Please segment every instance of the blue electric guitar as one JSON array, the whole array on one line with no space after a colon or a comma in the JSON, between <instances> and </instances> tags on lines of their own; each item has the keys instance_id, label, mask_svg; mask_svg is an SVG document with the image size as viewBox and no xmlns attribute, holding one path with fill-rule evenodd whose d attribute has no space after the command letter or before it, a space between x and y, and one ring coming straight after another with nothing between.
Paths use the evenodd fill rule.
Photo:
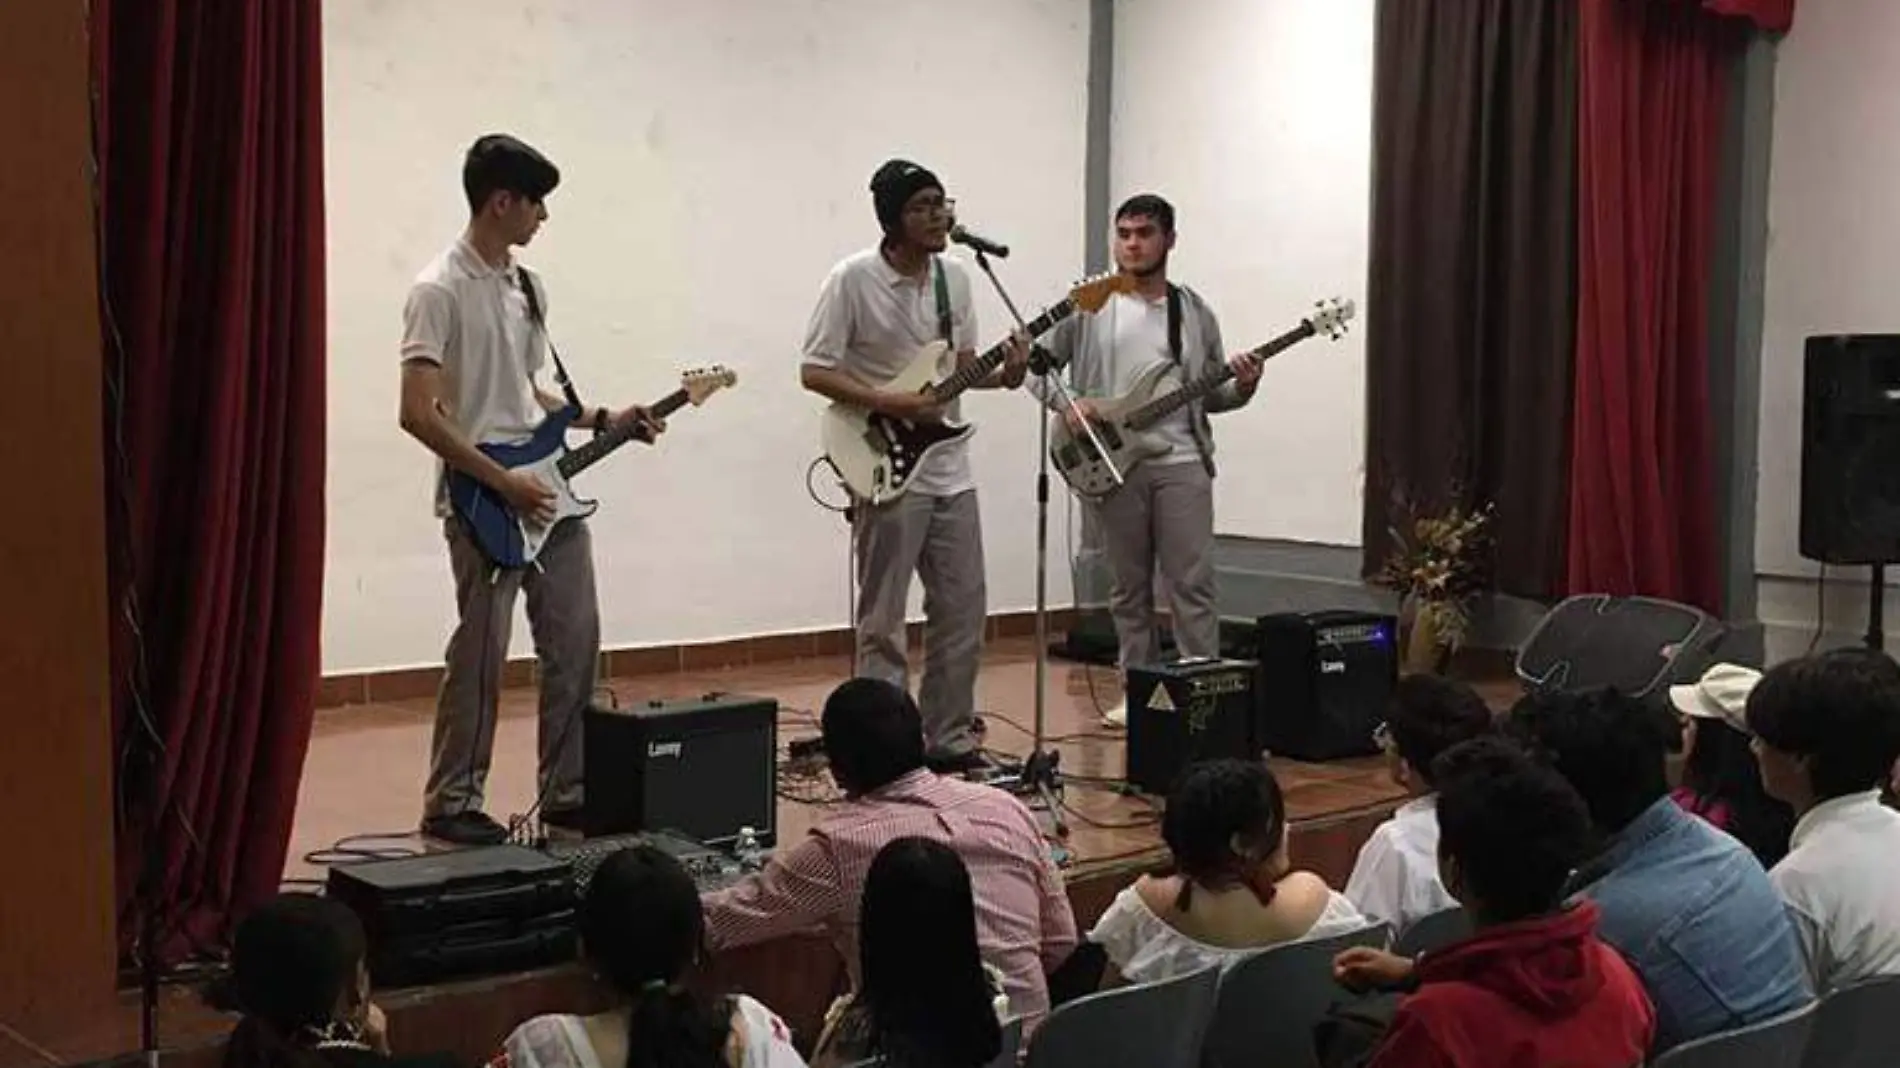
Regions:
<instances>
[{"instance_id":1,"label":"blue electric guitar","mask_svg":"<svg viewBox=\"0 0 1900 1068\"><path fill-rule=\"evenodd\" d=\"M502 496L473 477L452 468L448 476L448 493L453 510L466 524L480 550L498 567L519 568L533 564L555 527L567 519L588 517L598 510L598 502L577 498L569 484L572 478L637 437L642 427L634 422L622 425L570 451L564 437L581 412L570 406L547 416L527 442L516 445L479 445L480 450L506 469L531 471L555 495L553 517L546 525L519 516ZM734 371L717 365L683 372L679 388L650 407L652 415L661 419L684 407L702 405L712 394L737 383Z\"/></svg>"}]
</instances>

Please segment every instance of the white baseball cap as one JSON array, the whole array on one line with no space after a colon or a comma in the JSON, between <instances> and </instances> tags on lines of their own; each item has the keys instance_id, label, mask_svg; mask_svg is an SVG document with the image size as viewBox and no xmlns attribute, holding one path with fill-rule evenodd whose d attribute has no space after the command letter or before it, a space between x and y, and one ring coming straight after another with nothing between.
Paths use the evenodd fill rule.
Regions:
<instances>
[{"instance_id":1,"label":"white baseball cap","mask_svg":"<svg viewBox=\"0 0 1900 1068\"><path fill-rule=\"evenodd\" d=\"M1670 686L1669 699L1675 708L1692 717L1720 720L1744 735L1749 734L1745 713L1747 699L1762 676L1759 671L1735 664L1721 663L1709 668L1695 684Z\"/></svg>"}]
</instances>

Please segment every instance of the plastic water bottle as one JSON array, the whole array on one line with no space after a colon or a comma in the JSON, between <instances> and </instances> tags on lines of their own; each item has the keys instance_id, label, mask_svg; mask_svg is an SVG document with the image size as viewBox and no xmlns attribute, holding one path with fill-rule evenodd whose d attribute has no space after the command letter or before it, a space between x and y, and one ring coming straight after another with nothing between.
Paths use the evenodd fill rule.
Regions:
<instances>
[{"instance_id":1,"label":"plastic water bottle","mask_svg":"<svg viewBox=\"0 0 1900 1068\"><path fill-rule=\"evenodd\" d=\"M734 853L743 870L757 870L760 866L762 850L753 827L743 825L740 829L734 848Z\"/></svg>"}]
</instances>

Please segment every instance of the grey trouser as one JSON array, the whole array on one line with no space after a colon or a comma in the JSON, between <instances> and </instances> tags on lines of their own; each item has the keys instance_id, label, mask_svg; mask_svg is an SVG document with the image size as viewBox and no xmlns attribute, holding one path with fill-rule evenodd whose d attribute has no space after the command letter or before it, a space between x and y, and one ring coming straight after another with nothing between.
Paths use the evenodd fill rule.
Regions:
<instances>
[{"instance_id":1,"label":"grey trouser","mask_svg":"<svg viewBox=\"0 0 1900 1068\"><path fill-rule=\"evenodd\" d=\"M959 756L974 749L975 684L987 616L985 575L980 518L976 491L971 490L945 498L913 492L878 508L859 502L854 528L859 589L856 626L856 672L861 676L882 679L908 689L906 622L907 600L913 571L923 579L926 659L918 696L928 754L935 757Z\"/></svg>"},{"instance_id":2,"label":"grey trouser","mask_svg":"<svg viewBox=\"0 0 1900 1068\"><path fill-rule=\"evenodd\" d=\"M1180 657L1213 657L1218 655L1218 621L1212 560L1213 528L1212 480L1200 462L1148 463L1127 472L1126 482L1096 506L1112 578L1110 605L1119 640L1119 656L1122 669L1155 662L1157 649L1153 578L1157 565L1170 592L1173 632Z\"/></svg>"},{"instance_id":3,"label":"grey trouser","mask_svg":"<svg viewBox=\"0 0 1900 1068\"><path fill-rule=\"evenodd\" d=\"M503 667L506 663L517 593L525 590L527 614L539 664L539 791L544 809L573 808L582 802L582 714L593 697L600 639L591 534L584 520L568 519L555 529L538 558L538 565L516 570L498 570L468 537L457 518L444 522L460 617L448 644L434 730L431 768L425 794L424 817L441 816L481 809L494 740Z\"/></svg>"}]
</instances>

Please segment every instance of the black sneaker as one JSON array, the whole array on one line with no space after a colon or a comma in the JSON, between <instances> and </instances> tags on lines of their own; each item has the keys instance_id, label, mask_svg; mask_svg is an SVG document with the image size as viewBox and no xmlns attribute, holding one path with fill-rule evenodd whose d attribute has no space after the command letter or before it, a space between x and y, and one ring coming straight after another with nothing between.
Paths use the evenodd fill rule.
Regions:
<instances>
[{"instance_id":1,"label":"black sneaker","mask_svg":"<svg viewBox=\"0 0 1900 1068\"><path fill-rule=\"evenodd\" d=\"M479 810L469 810L455 814L426 817L421 824L422 834L452 844L471 846L503 844L509 836L506 828Z\"/></svg>"},{"instance_id":2,"label":"black sneaker","mask_svg":"<svg viewBox=\"0 0 1900 1068\"><path fill-rule=\"evenodd\" d=\"M980 749L972 749L959 754L932 756L926 758L926 767L938 775L958 775L984 769L990 766L990 762Z\"/></svg>"},{"instance_id":3,"label":"black sneaker","mask_svg":"<svg viewBox=\"0 0 1900 1068\"><path fill-rule=\"evenodd\" d=\"M540 816L540 822L545 826L578 833L584 832L585 807L578 806L544 809Z\"/></svg>"}]
</instances>

